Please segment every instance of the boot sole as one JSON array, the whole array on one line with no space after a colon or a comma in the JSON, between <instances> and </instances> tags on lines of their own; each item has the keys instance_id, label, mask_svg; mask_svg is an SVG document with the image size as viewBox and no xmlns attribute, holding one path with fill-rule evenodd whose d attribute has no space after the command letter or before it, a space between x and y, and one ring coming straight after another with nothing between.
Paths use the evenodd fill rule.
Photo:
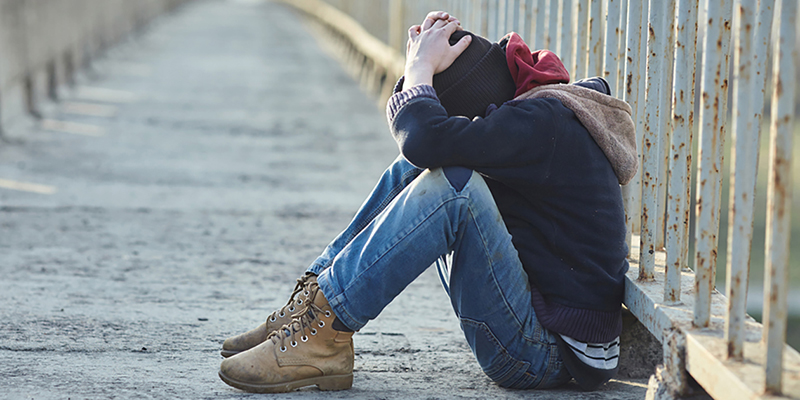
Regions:
<instances>
[{"instance_id":1,"label":"boot sole","mask_svg":"<svg viewBox=\"0 0 800 400\"><path fill-rule=\"evenodd\" d=\"M243 351L227 350L221 350L220 353L224 358L227 358L236 355Z\"/></svg>"},{"instance_id":2,"label":"boot sole","mask_svg":"<svg viewBox=\"0 0 800 400\"><path fill-rule=\"evenodd\" d=\"M283 393L307 386L316 385L320 390L325 391L345 390L352 387L353 378L353 374L314 377L299 380L276 384L254 384L237 381L227 377L221 371L217 374L225 383L231 386L248 392L261 393Z\"/></svg>"}]
</instances>

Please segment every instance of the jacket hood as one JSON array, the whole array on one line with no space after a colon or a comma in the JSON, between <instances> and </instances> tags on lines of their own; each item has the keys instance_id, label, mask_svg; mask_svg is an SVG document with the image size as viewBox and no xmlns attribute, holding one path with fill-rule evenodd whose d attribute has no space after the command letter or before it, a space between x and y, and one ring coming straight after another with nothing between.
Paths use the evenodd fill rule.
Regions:
<instances>
[{"instance_id":1,"label":"jacket hood","mask_svg":"<svg viewBox=\"0 0 800 400\"><path fill-rule=\"evenodd\" d=\"M505 51L507 65L516 86L515 97L520 95L536 87L549 84L569 83L570 77L563 63L556 54L547 50L539 50L532 52L520 36L512 31L498 43Z\"/></svg>"},{"instance_id":2,"label":"jacket hood","mask_svg":"<svg viewBox=\"0 0 800 400\"><path fill-rule=\"evenodd\" d=\"M563 105L574 112L577 117L601 149L611 164L620 184L625 185L632 179L638 168L638 159L635 135L635 126L631 117L631 108L626 102L594 90L576 85L553 84L536 87L518 96L513 100L521 100L539 98L554 98L561 101Z\"/></svg>"}]
</instances>

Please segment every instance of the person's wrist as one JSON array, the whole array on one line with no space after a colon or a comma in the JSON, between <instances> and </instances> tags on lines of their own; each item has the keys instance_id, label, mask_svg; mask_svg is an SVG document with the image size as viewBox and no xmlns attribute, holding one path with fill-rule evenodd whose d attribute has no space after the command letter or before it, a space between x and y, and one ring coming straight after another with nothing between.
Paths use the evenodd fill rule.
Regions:
<instances>
[{"instance_id":1,"label":"person's wrist","mask_svg":"<svg viewBox=\"0 0 800 400\"><path fill-rule=\"evenodd\" d=\"M418 84L427 84L432 86L433 68L423 65L412 64L407 66L405 70L405 80L403 86L403 91Z\"/></svg>"}]
</instances>

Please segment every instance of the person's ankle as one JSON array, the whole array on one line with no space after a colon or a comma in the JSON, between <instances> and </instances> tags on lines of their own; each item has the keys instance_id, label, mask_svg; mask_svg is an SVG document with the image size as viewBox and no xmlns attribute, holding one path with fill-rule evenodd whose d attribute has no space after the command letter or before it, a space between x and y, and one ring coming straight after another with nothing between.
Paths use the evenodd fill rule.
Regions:
<instances>
[{"instance_id":1,"label":"person's ankle","mask_svg":"<svg viewBox=\"0 0 800 400\"><path fill-rule=\"evenodd\" d=\"M335 318L332 324L332 328L337 331L344 332L354 332L353 330L344 325L338 317L335 317Z\"/></svg>"}]
</instances>

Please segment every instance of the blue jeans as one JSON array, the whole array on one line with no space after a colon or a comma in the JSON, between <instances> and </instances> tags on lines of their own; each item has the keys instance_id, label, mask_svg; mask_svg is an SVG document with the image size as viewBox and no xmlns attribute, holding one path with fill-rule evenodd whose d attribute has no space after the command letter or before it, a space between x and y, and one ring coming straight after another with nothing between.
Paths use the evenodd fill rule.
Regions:
<instances>
[{"instance_id":1,"label":"blue jeans","mask_svg":"<svg viewBox=\"0 0 800 400\"><path fill-rule=\"evenodd\" d=\"M471 172L465 185L456 185L460 190L454 188L443 169L421 170L399 157L386 171L351 223L324 251L308 270L317 274L320 287L340 321L355 331L373 319L409 284L434 263L470 346L485 374L501 386L522 389L555 387L571 379L561 359L555 336L540 325L533 310L528 280L491 193L481 175Z\"/></svg>"}]
</instances>

